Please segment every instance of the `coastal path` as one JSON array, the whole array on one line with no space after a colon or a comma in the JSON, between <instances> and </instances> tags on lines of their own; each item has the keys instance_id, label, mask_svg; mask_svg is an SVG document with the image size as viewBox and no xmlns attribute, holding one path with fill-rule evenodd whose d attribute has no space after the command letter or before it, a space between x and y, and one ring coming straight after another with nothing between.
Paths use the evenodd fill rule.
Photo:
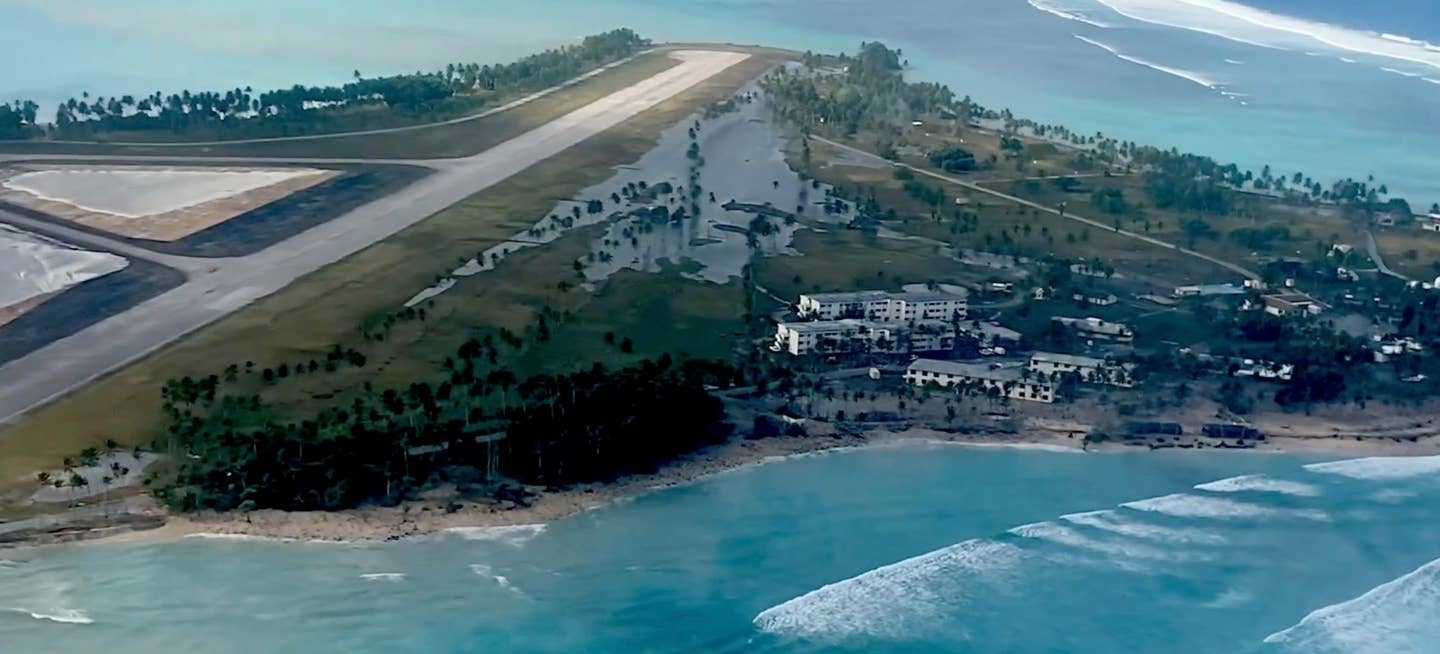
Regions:
<instances>
[{"instance_id":1,"label":"coastal path","mask_svg":"<svg viewBox=\"0 0 1440 654\"><path fill-rule=\"evenodd\" d=\"M907 164L890 161L873 153L822 137L812 135L811 138L849 153L882 161L889 165L907 168L913 172L959 186L972 191L992 196L1090 226L1203 260L1239 274L1249 279L1260 279L1259 273L1215 257L1142 234L1122 229L1088 218L985 187L956 177L935 172Z\"/></svg>"}]
</instances>

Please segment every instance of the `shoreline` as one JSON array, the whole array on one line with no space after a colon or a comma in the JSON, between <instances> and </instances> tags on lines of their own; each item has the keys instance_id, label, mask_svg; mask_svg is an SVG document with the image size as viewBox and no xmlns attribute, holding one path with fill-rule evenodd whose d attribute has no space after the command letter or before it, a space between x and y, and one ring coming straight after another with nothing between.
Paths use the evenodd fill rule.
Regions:
<instances>
[{"instance_id":1,"label":"shoreline","mask_svg":"<svg viewBox=\"0 0 1440 654\"><path fill-rule=\"evenodd\" d=\"M741 436L676 461L651 474L635 475L607 483L593 483L556 491L538 491L525 505L485 498L429 497L390 507L365 507L334 512L289 512L265 509L244 514L226 513L173 514L161 509L131 510L101 524L73 524L43 529L9 542L0 542L0 551L81 542L101 544L173 542L189 538L227 538L322 543L377 543L474 530L502 530L543 525L657 491L696 483L713 476L806 456L890 447L949 445L980 448L1015 448L1079 454L1157 453L1149 448L1116 442L1088 444L1072 430L1035 426L1023 436L941 431L918 426L897 430L871 430L859 435L820 434L751 440ZM1253 453L1329 454L1341 459L1368 456L1419 456L1440 454L1440 438L1400 443L1332 438L1274 436L1252 448L1224 448L1212 444L1160 450L1179 452L1230 450ZM451 512L446 508L453 501L458 507Z\"/></svg>"}]
</instances>

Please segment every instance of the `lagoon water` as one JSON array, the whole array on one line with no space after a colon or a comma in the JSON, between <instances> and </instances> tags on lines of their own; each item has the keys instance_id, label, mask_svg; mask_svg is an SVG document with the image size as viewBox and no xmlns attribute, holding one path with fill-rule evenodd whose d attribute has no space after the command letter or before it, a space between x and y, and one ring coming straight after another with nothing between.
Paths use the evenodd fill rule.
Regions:
<instances>
[{"instance_id":1,"label":"lagoon water","mask_svg":"<svg viewBox=\"0 0 1440 654\"><path fill-rule=\"evenodd\" d=\"M828 51L854 48L862 39L881 39L903 49L916 77L943 82L989 106L1009 108L1034 119L1212 155L1257 170L1266 163L1286 175L1298 170L1319 180L1374 175L1394 192L1426 205L1440 197L1440 48L1440 15L1429 0L1361 4L1339 0L1098 0L542 0L522 2L424 0L397 6L381 0L260 1L243 3L136 0L119 5L101 0L1 0L0 39L24 55L0 63L0 97L30 97L49 105L86 90L104 95L253 85L258 88L344 81L355 68L370 75L433 68L455 60L504 60L607 28L629 26L662 40L724 40Z\"/></svg>"},{"instance_id":2,"label":"lagoon water","mask_svg":"<svg viewBox=\"0 0 1440 654\"><path fill-rule=\"evenodd\" d=\"M162 545L90 544L16 554L0 566L0 641L6 654L85 652L562 652L951 652L1203 654L1292 653L1401 654L1426 651L1440 635L1440 459L1317 462L1302 457L1246 453L1094 454L938 445L909 445L796 458L733 471L538 527L469 531L398 543L349 545L196 539Z\"/></svg>"}]
</instances>

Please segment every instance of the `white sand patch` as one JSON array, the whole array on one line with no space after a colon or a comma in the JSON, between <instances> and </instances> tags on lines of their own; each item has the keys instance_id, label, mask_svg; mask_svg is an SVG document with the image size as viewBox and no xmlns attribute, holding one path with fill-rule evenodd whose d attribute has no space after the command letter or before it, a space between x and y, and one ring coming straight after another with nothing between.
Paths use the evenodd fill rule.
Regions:
<instances>
[{"instance_id":1,"label":"white sand patch","mask_svg":"<svg viewBox=\"0 0 1440 654\"><path fill-rule=\"evenodd\" d=\"M80 250L50 239L0 224L0 308L12 306L40 296L62 291L72 286L124 269L129 264L126 259L115 255Z\"/></svg>"},{"instance_id":2,"label":"white sand patch","mask_svg":"<svg viewBox=\"0 0 1440 654\"><path fill-rule=\"evenodd\" d=\"M327 171L312 169L246 169L122 168L68 167L21 173L3 182L6 188L27 193L37 198L67 204L81 209L132 219L166 213L226 198L294 179L326 174Z\"/></svg>"}]
</instances>

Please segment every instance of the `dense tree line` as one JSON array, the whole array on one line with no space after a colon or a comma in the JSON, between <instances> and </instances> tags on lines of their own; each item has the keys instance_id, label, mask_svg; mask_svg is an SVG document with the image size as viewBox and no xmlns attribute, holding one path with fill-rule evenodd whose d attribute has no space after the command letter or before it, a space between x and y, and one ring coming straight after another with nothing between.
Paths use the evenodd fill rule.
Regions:
<instances>
[{"instance_id":1,"label":"dense tree line","mask_svg":"<svg viewBox=\"0 0 1440 654\"><path fill-rule=\"evenodd\" d=\"M362 392L300 420L285 420L257 395L229 395L220 376L171 380L161 392L169 422L166 433L152 444L154 449L171 454L179 467L155 487L155 495L178 510L244 510L262 508L294 510L336 510L371 502L393 505L440 477L460 469L473 471L472 478L491 483L504 479L551 486L606 480L654 469L665 462L727 436L723 409L708 389L738 384L743 375L728 364L694 360L676 363L667 356L613 372L598 365L584 372L517 379L509 369L493 366L493 342L471 339L444 362L449 377L437 383L417 381L400 388L377 389L366 383Z\"/></svg>"},{"instance_id":2,"label":"dense tree line","mask_svg":"<svg viewBox=\"0 0 1440 654\"><path fill-rule=\"evenodd\" d=\"M0 104L0 137L13 138L48 136L63 138L87 137L111 132L162 131L181 133L201 128L252 135L265 132L302 132L336 122L338 116L366 109L380 109L411 118L446 116L472 110L497 93L513 94L538 90L561 83L585 71L632 55L651 44L631 30L622 29L587 37L578 44L552 49L506 64L453 63L437 71L368 78L356 71L354 81L338 86L302 86L259 93L249 87L217 91L183 91L167 94L158 92L144 96L92 97L87 92L58 106L50 130L38 129L34 102L18 103L16 107ZM15 113L21 114L21 129L12 128Z\"/></svg>"}]
</instances>

